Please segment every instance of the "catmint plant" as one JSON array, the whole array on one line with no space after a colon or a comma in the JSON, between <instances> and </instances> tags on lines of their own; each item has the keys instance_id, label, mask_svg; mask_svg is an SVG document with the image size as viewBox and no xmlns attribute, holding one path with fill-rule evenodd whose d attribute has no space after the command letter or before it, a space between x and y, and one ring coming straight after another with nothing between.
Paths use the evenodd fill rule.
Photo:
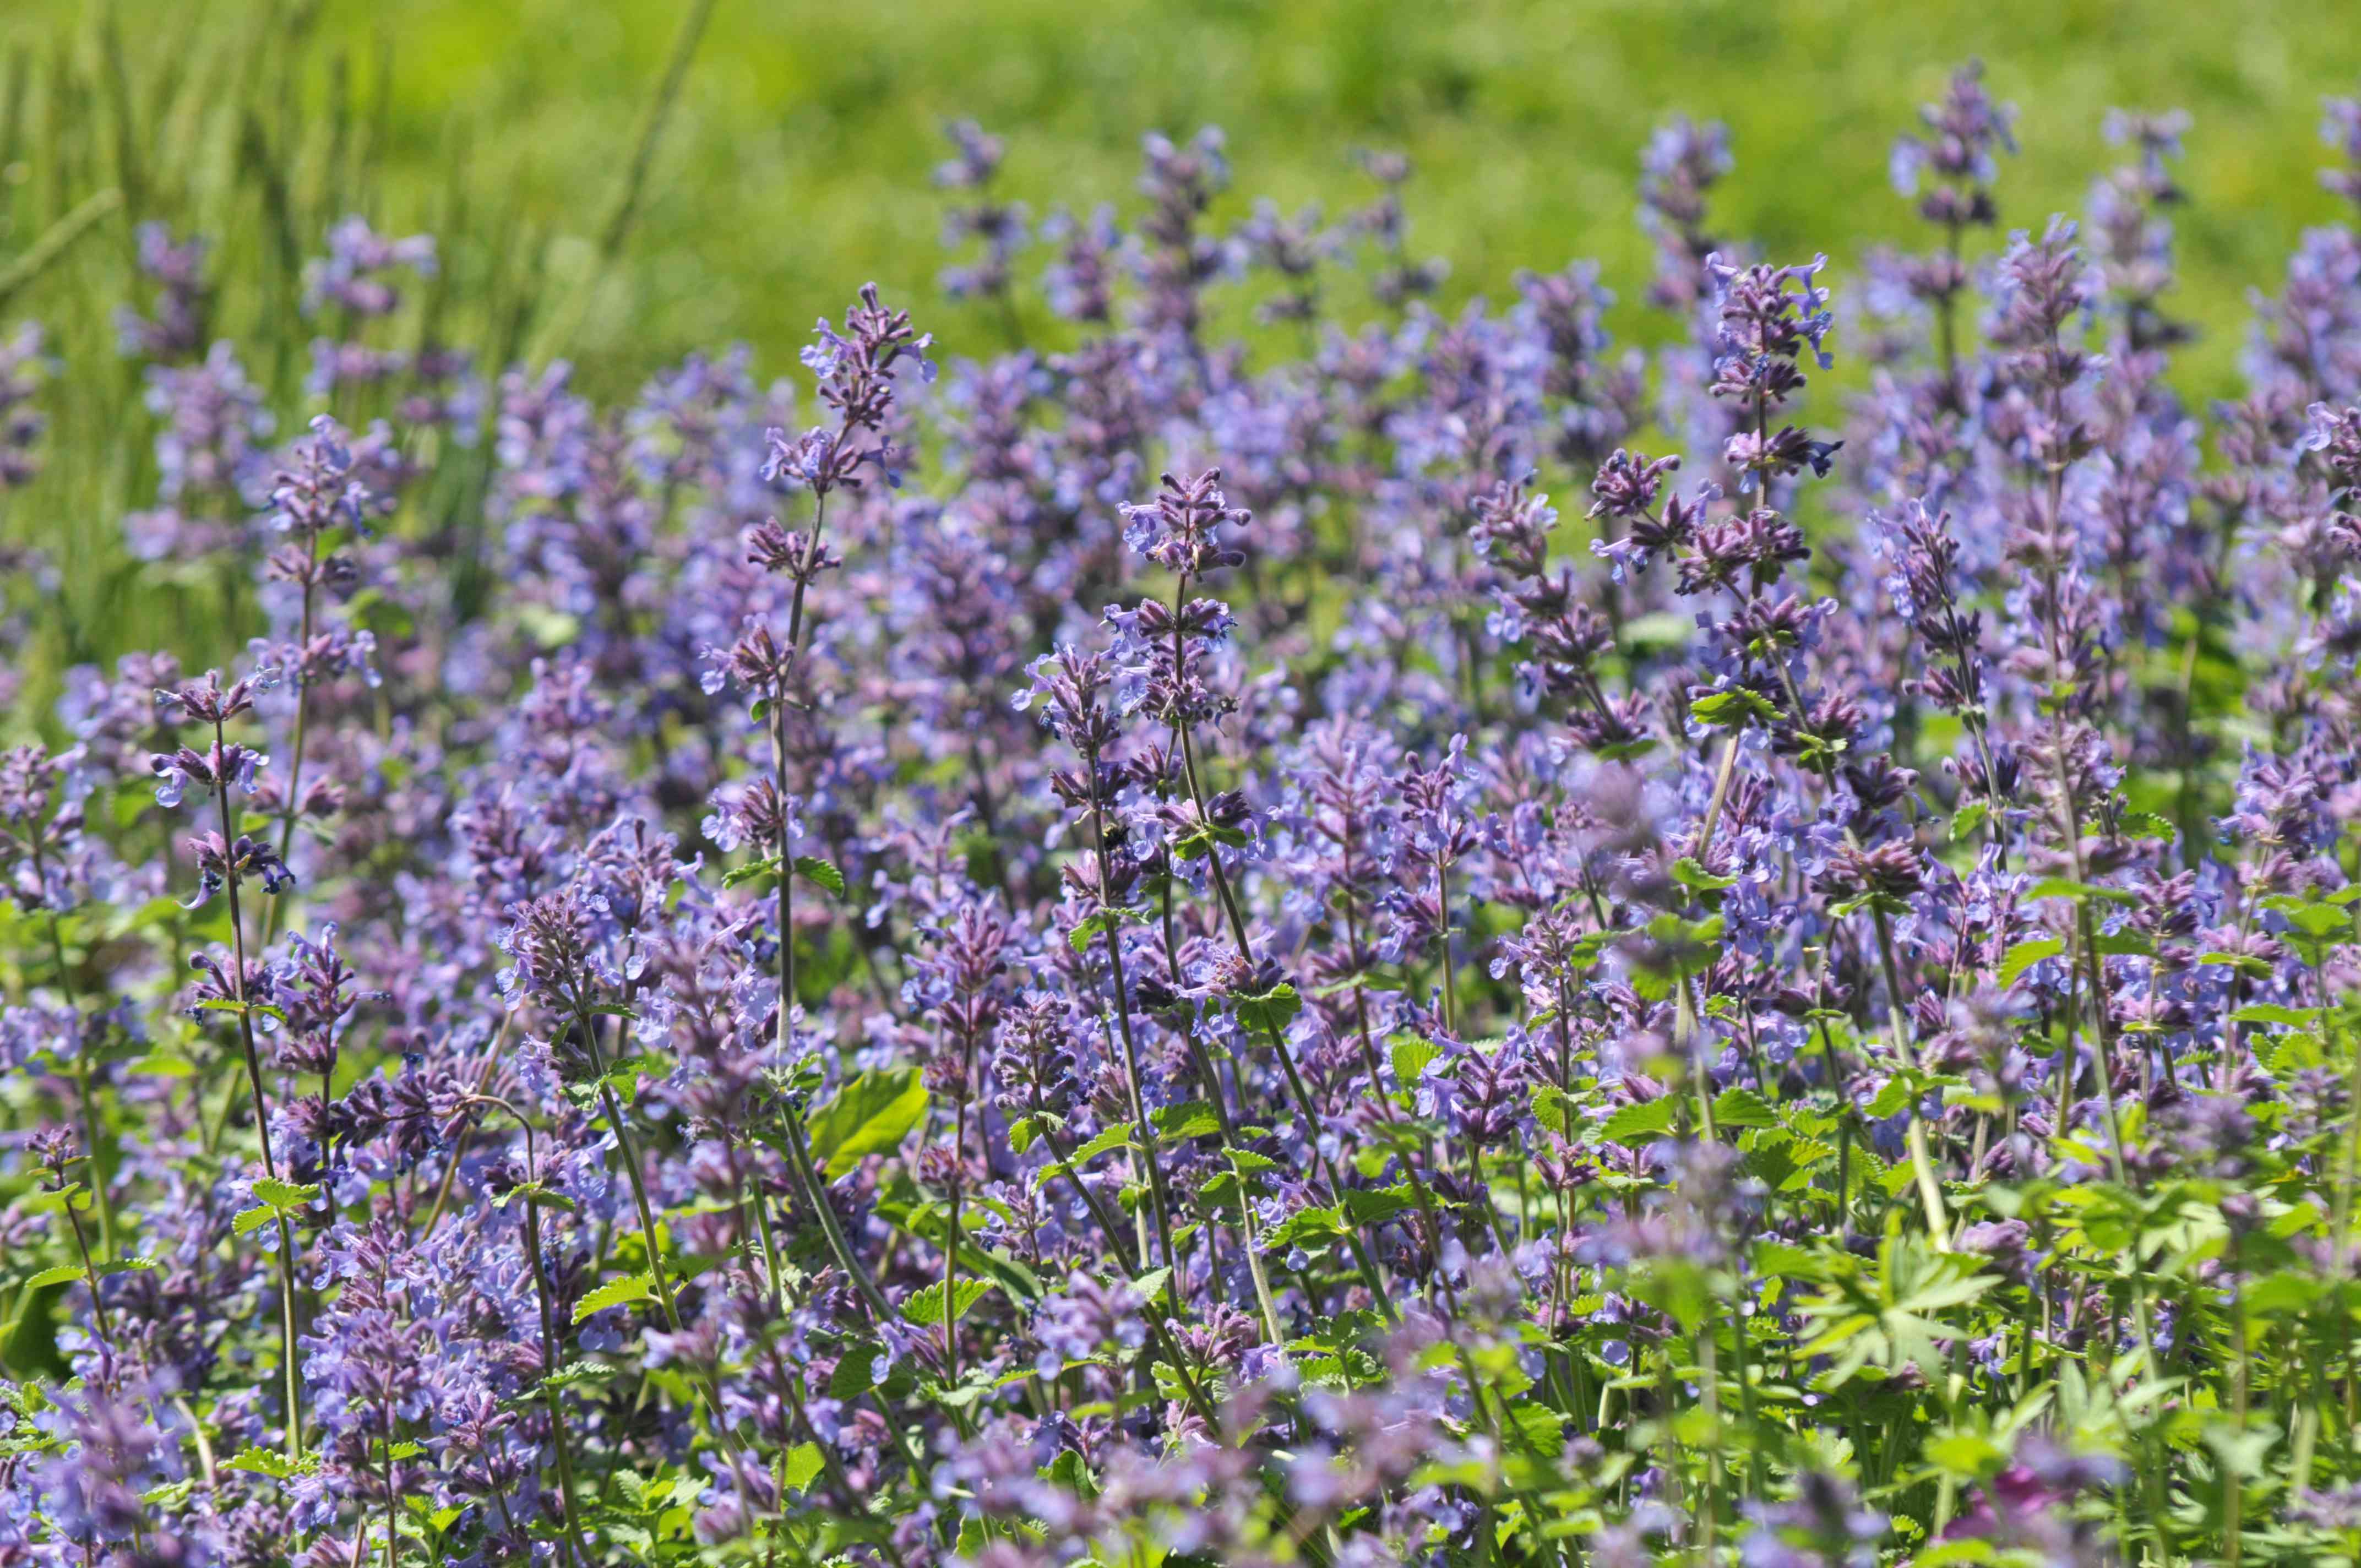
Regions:
<instances>
[{"instance_id":1,"label":"catmint plant","mask_svg":"<svg viewBox=\"0 0 2361 1568\"><path fill-rule=\"evenodd\" d=\"M105 364L26 328L0 356L0 489L84 438L58 399L121 380L124 571L247 630L234 665L161 619L53 627L54 554L11 544L5 637L90 661L0 677L0 1562L147 1564L1085 1564L2344 1561L2361 1529L2347 1283L2361 1252L2361 755L2350 692L2361 636L2361 245L2345 213L2259 285L2237 387L2190 397L2175 253L2215 193L2180 115L2117 110L2081 214L2001 230L2001 164L2045 156L1971 64L1894 144L1916 254L1766 247L1719 200L1748 149L1722 125L1671 120L1641 152L1643 277L1574 258L1458 297L1410 244L1407 157L1365 153L1359 206L1256 198L1251 148L1150 136L1132 193L1038 187L1021 132L950 126L942 341L868 286L778 382L767 344L692 355L621 396L523 331L457 332L481 258L355 215L308 269L291 220L266 258L314 370L232 309L251 249L190 228L151 187ZM2328 105L2329 192L2353 197L2361 111ZM1617 343L1618 293L1668 314Z\"/></svg>"}]
</instances>

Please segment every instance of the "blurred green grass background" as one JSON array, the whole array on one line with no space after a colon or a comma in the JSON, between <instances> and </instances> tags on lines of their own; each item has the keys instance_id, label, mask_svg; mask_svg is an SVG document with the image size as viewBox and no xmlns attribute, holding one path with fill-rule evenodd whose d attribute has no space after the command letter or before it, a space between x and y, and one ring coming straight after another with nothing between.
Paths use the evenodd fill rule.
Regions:
<instances>
[{"instance_id":1,"label":"blurred green grass background","mask_svg":"<svg viewBox=\"0 0 2361 1568\"><path fill-rule=\"evenodd\" d=\"M1675 112L1729 122L1739 169L1716 194L1715 225L1786 258L1828 250L1841 280L1869 243L1914 237L1915 220L1886 182L1887 148L1958 61L1982 56L1995 96L2016 103L2024 150L1999 183L2005 226L2081 209L2091 179L2118 157L2100 134L2109 106L2191 111L2180 287L2166 305L2202 332L2177 376L2192 395L2231 390L2252 289L2277 290L2289 248L2337 205L2318 185L2320 96L2361 90L2361 6L2301 0L2137 5L2062 0L1909 5L1884 0L1606 0L1550 4L1493 0L873 0L849 6L718 0L652 159L634 224L611 258L598 248L688 3L282 0L21 0L0 13L10 108L0 196L0 266L93 192L119 186L126 205L5 303L0 320L39 319L60 359L45 474L5 503L0 536L51 548L63 572L13 656L30 668L210 634L204 595L173 591L124 555L120 515L150 500L152 430L114 345L113 309L129 291L129 219L155 215L217 236L218 320L293 424L311 328L294 316L287 248L316 253L328 219L349 208L391 230L443 236L449 335L494 354L568 352L591 390L615 397L687 349L744 339L765 374L788 373L812 323L869 278L916 307L951 353L999 346L997 319L939 292L940 197L928 185L946 118L972 115L1008 139L1004 191L1041 214L1055 203L1132 206L1141 132L1224 126L1236 178L1216 220L1240 216L1257 194L1342 211L1368 193L1350 158L1360 146L1408 150L1413 249L1453 263L1444 302L1506 293L1512 270L1596 256L1625 301L1614 324L1642 339L1662 328L1635 308L1649 254L1634 221L1637 155L1651 129Z\"/></svg>"}]
</instances>

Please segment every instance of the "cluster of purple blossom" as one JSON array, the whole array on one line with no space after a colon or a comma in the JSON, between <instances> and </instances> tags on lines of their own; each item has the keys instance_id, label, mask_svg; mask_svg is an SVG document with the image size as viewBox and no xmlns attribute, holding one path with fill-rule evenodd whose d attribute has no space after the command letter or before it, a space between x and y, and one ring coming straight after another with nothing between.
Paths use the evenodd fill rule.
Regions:
<instances>
[{"instance_id":1,"label":"cluster of purple blossom","mask_svg":"<svg viewBox=\"0 0 2361 1568\"><path fill-rule=\"evenodd\" d=\"M2013 116L1967 68L1893 159L1931 236L1924 254L1783 262L1714 229L1727 135L1681 121L1650 142L1640 188L1669 346L1615 350L1596 267L1518 276L1511 303L1433 309L1442 268L1410 254L1406 161L1368 156L1376 199L1338 224L1263 204L1224 230L1222 138L1148 139L1140 212L1031 216L996 191L1002 143L954 126L951 295L988 302L1001 351L955 357L871 287L803 353L816 406L737 353L688 359L621 410L594 406L560 363L483 378L415 320L435 247L344 222L304 278L313 414L291 440L210 319L205 244L149 229L121 346L146 372L160 483L126 533L144 559L213 571L258 629L246 647L142 652L78 671L0 770L0 1564L1141 1563L2082 1563L2339 1556L2361 1544L2361 234L2316 229L2258 311L2242 399L2194 411L2167 379L2179 116L2118 115L2088 218L1996 238ZM30 328L0 349L0 488L38 460L45 373ZM1039 241L1061 347L1029 345L1014 302ZM2331 188L2361 201L2361 106L2333 105ZM1849 340L1872 373L1846 405L1808 385ZM478 508L422 500L467 453L490 474Z\"/></svg>"}]
</instances>

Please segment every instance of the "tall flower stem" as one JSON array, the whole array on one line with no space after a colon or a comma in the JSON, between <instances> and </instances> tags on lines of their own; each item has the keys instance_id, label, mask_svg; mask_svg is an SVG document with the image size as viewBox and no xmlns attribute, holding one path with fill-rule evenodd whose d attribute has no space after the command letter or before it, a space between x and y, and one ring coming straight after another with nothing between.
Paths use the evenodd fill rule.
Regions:
<instances>
[{"instance_id":1,"label":"tall flower stem","mask_svg":"<svg viewBox=\"0 0 2361 1568\"><path fill-rule=\"evenodd\" d=\"M1117 1255L1117 1260L1135 1279L1137 1276L1126 1254L1124 1234L1114 1214L1071 1163L1071 1152L1045 1120L1043 1135L1056 1163L1080 1195ZM1148 1317L1160 1347L1180 1381L1191 1409L1212 1430L1219 1430L1218 1413L1191 1371L1172 1333L1160 1296L1146 1303Z\"/></svg>"},{"instance_id":2,"label":"tall flower stem","mask_svg":"<svg viewBox=\"0 0 2361 1568\"><path fill-rule=\"evenodd\" d=\"M78 1049L74 1065L74 1079L91 1176L90 1184L100 1224L102 1255L111 1260L116 1255L115 1214L107 1179L99 1157L100 1122L94 1077L87 1051ZM48 911L48 927L59 987L80 1019L80 998L67 958L58 913L52 908ZM32 860L37 878L42 878L40 842L37 835L32 840Z\"/></svg>"},{"instance_id":3,"label":"tall flower stem","mask_svg":"<svg viewBox=\"0 0 2361 1568\"><path fill-rule=\"evenodd\" d=\"M580 1534L567 1429L557 1392L547 1380L558 1368L558 1340L555 1321L555 1293L549 1282L540 1238L538 1192L527 1192L522 1223L524 1249L534 1280L543 1369L542 1394L551 1421L566 1527L577 1561L587 1568L592 1561ZM542 1171L533 1125L507 1099L478 1091L467 1099L504 1109L518 1124L525 1138L528 1181L540 1182Z\"/></svg>"},{"instance_id":4,"label":"tall flower stem","mask_svg":"<svg viewBox=\"0 0 2361 1568\"><path fill-rule=\"evenodd\" d=\"M100 1276L91 1253L79 1212L68 1195L62 1205L67 1214L83 1268L85 1281L91 1293L93 1321L101 1341L106 1345L110 1354L119 1354L112 1330L108 1313L100 1292Z\"/></svg>"},{"instance_id":5,"label":"tall flower stem","mask_svg":"<svg viewBox=\"0 0 2361 1568\"><path fill-rule=\"evenodd\" d=\"M943 1343L947 1386L956 1387L959 1382L958 1335L958 1252L961 1237L961 1206L964 1173L958 1166L964 1157L967 1121L967 1101L963 1093L956 1107L952 1175L950 1185L946 1234L943 1261ZM965 1411L957 1412L964 1422Z\"/></svg>"},{"instance_id":6,"label":"tall flower stem","mask_svg":"<svg viewBox=\"0 0 2361 1568\"><path fill-rule=\"evenodd\" d=\"M232 988L265 1175L276 1181L280 1176L272 1147L267 1099L247 990L245 938L239 896L240 875L236 861L236 830L229 799L230 780L222 777L214 783L225 856L224 881L233 949ZM283 1212L274 1208L280 1247L280 1282L283 1386L286 1403L285 1445L289 1458L300 1458L302 1453L300 1375L296 1358L295 1257L292 1230ZM226 744L221 721L213 723L216 757L224 754Z\"/></svg>"},{"instance_id":7,"label":"tall flower stem","mask_svg":"<svg viewBox=\"0 0 2361 1568\"><path fill-rule=\"evenodd\" d=\"M1121 1046L1127 1093L1149 1183L1152 1216L1166 1265L1177 1267L1179 1261L1171 1238L1169 1200L1160 1163L1156 1151L1156 1129L1148 1115L1138 1066L1137 1051L1130 1019L1130 999L1115 917L1103 803L1098 786L1098 757L1094 751L1085 752L1085 767L1091 782L1091 808L1104 949L1109 962L1114 993L1112 1007Z\"/></svg>"},{"instance_id":8,"label":"tall flower stem","mask_svg":"<svg viewBox=\"0 0 2361 1568\"><path fill-rule=\"evenodd\" d=\"M796 996L792 816L788 796L785 713L789 702L785 674L771 692L768 725L774 786L778 795L781 817L776 901L780 983L776 1024L776 1051L782 1065L793 1058L793 1018ZM820 1224L833 1256L880 1323L893 1321L894 1311L837 1221L809 1150L807 1132L799 1114L790 1105L782 1111L787 1135L784 1140L793 1177ZM807 585L822 562L827 495L823 491L817 499L813 529L791 571L793 582L785 646L788 670L798 656L803 633Z\"/></svg>"},{"instance_id":9,"label":"tall flower stem","mask_svg":"<svg viewBox=\"0 0 2361 1568\"><path fill-rule=\"evenodd\" d=\"M1319 1113L1281 1029L1267 1026L1264 1032L1271 1043L1301 1114L1304 1117L1306 1143L1331 1190L1341 1198L1345 1190L1321 1144ZM1251 967L1255 961L1251 938L1223 867L1218 845L1208 845L1206 860L1218 904L1225 915L1242 959ZM1389 1289L1356 1230L1345 1236L1360 1272L1388 1320L1398 1318ZM1184 777L1199 822L1211 822L1195 758L1191 725L1183 718L1176 726L1180 743ZM1187 576L1182 575L1175 598L1174 628L1176 668L1186 668L1182 649Z\"/></svg>"},{"instance_id":10,"label":"tall flower stem","mask_svg":"<svg viewBox=\"0 0 2361 1568\"><path fill-rule=\"evenodd\" d=\"M1252 1210L1241 1175L1236 1179L1241 1253L1246 1264L1266 1332L1272 1343L1284 1343L1285 1337L1262 1257L1254 1244ZM1185 1035L1193 1069L1203 1083L1209 1102L1213 1107L1224 1152L1236 1148L1235 1126L1220 1079L1192 1028ZM1117 995L1116 1010L1122 1024L1127 1069L1135 1065L1136 1053L1131 1036L1118 934L1110 917L1103 935ZM1110 910L1111 871L1107 850L1103 804L1094 785L1091 805L1102 910ZM1149 1146L1150 1172L1156 1182L1153 1191L1161 1192L1160 1174L1152 1153L1153 1128L1142 1119L1139 1135ZM1093 782L1098 775L1095 753L1086 753L1086 766ZM1169 1231L1164 1239L1169 1262L1172 1260ZM1170 1224L1159 1206L1159 1226Z\"/></svg>"},{"instance_id":11,"label":"tall flower stem","mask_svg":"<svg viewBox=\"0 0 2361 1568\"><path fill-rule=\"evenodd\" d=\"M1927 1126L1914 1095L1908 1114L1905 1139L1916 1185L1936 1249L1946 1254L1951 1250L1950 1222L1932 1157ZM1883 908L1872 907L1872 913L1886 999L1887 1025L1894 1036L1894 1049L1914 1071L1923 1070L1908 1025L1889 916ZM1783 660L1773 660L1797 725L1807 727L1808 717L1795 682ZM1830 792L1836 789L1836 770L1833 759L1824 759L1819 769ZM1844 829L1846 845L1856 851L1861 847L1850 824Z\"/></svg>"},{"instance_id":12,"label":"tall flower stem","mask_svg":"<svg viewBox=\"0 0 2361 1568\"><path fill-rule=\"evenodd\" d=\"M578 1000L573 1013L592 1060L600 1107L617 1141L617 1150L628 1178L641 1226L651 1276L668 1328L677 1335L682 1325L667 1272L662 1240L648 1198L638 1153L621 1110L607 1080L608 1069L588 1007ZM741 1448L730 1427L710 1370L699 1368L698 1391L709 1408L719 1439L735 1460Z\"/></svg>"},{"instance_id":13,"label":"tall flower stem","mask_svg":"<svg viewBox=\"0 0 2361 1568\"><path fill-rule=\"evenodd\" d=\"M277 852L282 865L287 860L301 808L301 784L306 745L310 683L304 676L302 663L307 656L313 631L319 541L318 530L307 530L307 567L303 578L295 681L296 698L287 799L284 806ZM275 935L280 916L280 901L275 899L266 907L259 943L267 950Z\"/></svg>"}]
</instances>

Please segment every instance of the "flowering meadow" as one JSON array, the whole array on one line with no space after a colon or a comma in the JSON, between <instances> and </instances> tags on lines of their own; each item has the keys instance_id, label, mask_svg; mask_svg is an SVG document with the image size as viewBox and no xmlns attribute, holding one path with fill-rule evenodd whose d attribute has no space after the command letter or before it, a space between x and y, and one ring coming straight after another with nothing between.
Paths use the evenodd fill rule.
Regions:
<instances>
[{"instance_id":1,"label":"flowering meadow","mask_svg":"<svg viewBox=\"0 0 2361 1568\"><path fill-rule=\"evenodd\" d=\"M1908 253L1771 255L1714 217L1740 153L1716 124L1667 125L1637 173L1662 347L1609 343L1608 280L1580 262L1442 312L1406 159L1368 153L1349 211L1213 215L1230 177L1221 137L1149 137L1133 195L1035 212L1005 186L1000 140L961 124L938 177L972 358L866 286L769 382L788 345L686 359L614 408L577 391L567 367L445 336L437 242L337 220L300 269L310 378L284 400L214 326L218 254L205 235L144 224L114 361L67 362L29 322L0 346L0 487L24 487L51 456L44 406L80 381L140 384L158 482L99 528L238 633L70 669L61 688L0 666L15 745L0 763L0 1565L849 1563L867 1568L1384 1564L2351 1563L2361 1559L2361 235L2323 226L2256 293L2240 396L2198 407L2174 387L2178 115L2121 114L2081 215L2009 214L2014 116L1967 67L1894 145L1894 183L1925 235ZM0 645L27 647L60 561L14 549ZM2330 103L2326 185L2361 206L2361 102Z\"/></svg>"}]
</instances>

